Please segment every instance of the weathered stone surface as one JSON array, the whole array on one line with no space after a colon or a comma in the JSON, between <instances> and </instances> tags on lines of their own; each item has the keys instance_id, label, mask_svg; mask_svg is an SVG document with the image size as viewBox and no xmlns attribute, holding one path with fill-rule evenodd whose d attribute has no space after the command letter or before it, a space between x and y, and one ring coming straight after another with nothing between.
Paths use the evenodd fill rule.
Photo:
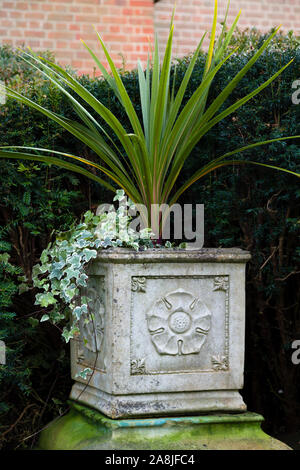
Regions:
<instances>
[{"instance_id":1,"label":"weathered stone surface","mask_svg":"<svg viewBox=\"0 0 300 470\"><path fill-rule=\"evenodd\" d=\"M92 409L73 403L71 407L71 411L65 416L55 421L42 431L39 443L39 448L45 450L182 450L286 450L290 449L287 445L265 434L261 429L262 416L250 412L233 414L226 413L195 416L113 420Z\"/></svg>"},{"instance_id":2,"label":"weathered stone surface","mask_svg":"<svg viewBox=\"0 0 300 470\"><path fill-rule=\"evenodd\" d=\"M91 406L113 418L123 417L177 414L217 411L242 411L247 408L238 392L243 386L245 311L245 264L250 258L249 253L238 249L156 250L137 252L124 249L101 252L90 268L90 279L87 293L94 316L93 325L82 325L82 336L72 344L72 376L76 382L71 393L72 399ZM85 368L95 369L88 382L75 376ZM97 340L93 337L97 331Z\"/></svg>"}]
</instances>

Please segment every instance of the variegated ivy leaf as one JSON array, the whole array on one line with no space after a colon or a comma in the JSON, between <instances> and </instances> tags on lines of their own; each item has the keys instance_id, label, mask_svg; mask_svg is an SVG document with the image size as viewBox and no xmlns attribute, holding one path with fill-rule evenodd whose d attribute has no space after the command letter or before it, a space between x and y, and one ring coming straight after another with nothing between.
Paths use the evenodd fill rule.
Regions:
<instances>
[{"instance_id":1,"label":"variegated ivy leaf","mask_svg":"<svg viewBox=\"0 0 300 470\"><path fill-rule=\"evenodd\" d=\"M92 222L95 226L98 225L99 221L100 223L100 216L96 215L95 217L94 215Z\"/></svg>"},{"instance_id":2,"label":"variegated ivy leaf","mask_svg":"<svg viewBox=\"0 0 300 470\"><path fill-rule=\"evenodd\" d=\"M134 208L135 210L135 205L131 199L129 198L127 202L127 204L128 208L133 210Z\"/></svg>"},{"instance_id":3,"label":"variegated ivy leaf","mask_svg":"<svg viewBox=\"0 0 300 470\"><path fill-rule=\"evenodd\" d=\"M89 262L92 258L96 258L97 256L97 251L92 249L85 248L82 253L83 255L84 260L87 262Z\"/></svg>"},{"instance_id":4,"label":"variegated ivy leaf","mask_svg":"<svg viewBox=\"0 0 300 470\"><path fill-rule=\"evenodd\" d=\"M62 335L66 342L67 343L77 335L80 333L78 327L74 326L69 330L65 327L63 330L63 331Z\"/></svg>"},{"instance_id":5,"label":"variegated ivy leaf","mask_svg":"<svg viewBox=\"0 0 300 470\"><path fill-rule=\"evenodd\" d=\"M84 273L82 273L79 278L77 282L77 285L82 287L86 287L87 285L88 276Z\"/></svg>"},{"instance_id":6,"label":"variegated ivy leaf","mask_svg":"<svg viewBox=\"0 0 300 470\"><path fill-rule=\"evenodd\" d=\"M77 320L79 320L82 314L87 313L88 313L88 309L86 304L83 304L83 305L75 307L75 310L74 308L73 313Z\"/></svg>"},{"instance_id":7,"label":"variegated ivy leaf","mask_svg":"<svg viewBox=\"0 0 300 470\"><path fill-rule=\"evenodd\" d=\"M61 283L57 278L53 278L51 282L51 286L52 292L55 291L60 290L61 284Z\"/></svg>"},{"instance_id":8,"label":"variegated ivy leaf","mask_svg":"<svg viewBox=\"0 0 300 470\"><path fill-rule=\"evenodd\" d=\"M72 265L72 267L70 267L65 270L65 274L68 280L69 279L74 279L72 278L78 279L80 275L80 271L79 269L75 269Z\"/></svg>"},{"instance_id":9,"label":"variegated ivy leaf","mask_svg":"<svg viewBox=\"0 0 300 470\"><path fill-rule=\"evenodd\" d=\"M37 280L38 278L38 276L41 272L41 265L39 264L37 264L33 266L32 271L32 278L35 283L36 278Z\"/></svg>"},{"instance_id":10,"label":"variegated ivy leaf","mask_svg":"<svg viewBox=\"0 0 300 470\"><path fill-rule=\"evenodd\" d=\"M45 290L48 290L48 286L49 286L47 282L49 280L45 279L39 280L40 279L37 278L33 279L33 283L35 287L41 288Z\"/></svg>"},{"instance_id":11,"label":"variegated ivy leaf","mask_svg":"<svg viewBox=\"0 0 300 470\"><path fill-rule=\"evenodd\" d=\"M113 243L109 238L105 238L104 241L101 242L101 246L104 248L106 248L113 245Z\"/></svg>"},{"instance_id":12,"label":"variegated ivy leaf","mask_svg":"<svg viewBox=\"0 0 300 470\"><path fill-rule=\"evenodd\" d=\"M75 247L80 248L84 248L92 245L93 246L94 244L95 243L83 238L78 238L74 244Z\"/></svg>"},{"instance_id":13,"label":"variegated ivy leaf","mask_svg":"<svg viewBox=\"0 0 300 470\"><path fill-rule=\"evenodd\" d=\"M112 245L118 247L124 246L123 245L123 241L119 239L115 240L117 241L112 242Z\"/></svg>"},{"instance_id":14,"label":"variegated ivy leaf","mask_svg":"<svg viewBox=\"0 0 300 470\"><path fill-rule=\"evenodd\" d=\"M67 302L71 302L71 301L78 292L78 289L72 288L68 288L64 290L62 294L63 294L63 296Z\"/></svg>"},{"instance_id":15,"label":"variegated ivy leaf","mask_svg":"<svg viewBox=\"0 0 300 470\"><path fill-rule=\"evenodd\" d=\"M88 223L93 219L94 215L90 210L88 211L84 214L84 219L86 223Z\"/></svg>"},{"instance_id":16,"label":"variegated ivy leaf","mask_svg":"<svg viewBox=\"0 0 300 470\"><path fill-rule=\"evenodd\" d=\"M128 242L130 241L129 233L125 230L121 230L120 232L119 230L119 238L121 241Z\"/></svg>"},{"instance_id":17,"label":"variegated ivy leaf","mask_svg":"<svg viewBox=\"0 0 300 470\"><path fill-rule=\"evenodd\" d=\"M43 251L40 258L42 264L43 264L47 263L49 259L48 254L48 249L47 249L43 250Z\"/></svg>"},{"instance_id":18,"label":"variegated ivy leaf","mask_svg":"<svg viewBox=\"0 0 300 470\"><path fill-rule=\"evenodd\" d=\"M93 233L89 231L85 230L81 232L80 237L83 238L93 238Z\"/></svg>"},{"instance_id":19,"label":"variegated ivy leaf","mask_svg":"<svg viewBox=\"0 0 300 470\"><path fill-rule=\"evenodd\" d=\"M47 272L50 272L51 268L51 263L45 263L47 264L40 265L39 268L39 274L43 274Z\"/></svg>"},{"instance_id":20,"label":"variegated ivy leaf","mask_svg":"<svg viewBox=\"0 0 300 470\"><path fill-rule=\"evenodd\" d=\"M36 300L35 305L40 305L43 307L47 307L56 303L57 301L51 292L46 292L48 293L40 293L36 295Z\"/></svg>"},{"instance_id":21,"label":"variegated ivy leaf","mask_svg":"<svg viewBox=\"0 0 300 470\"><path fill-rule=\"evenodd\" d=\"M87 380L89 374L90 376L93 372L92 369L88 368L85 368L85 369L75 375L75 377L79 377L85 380Z\"/></svg>"},{"instance_id":22,"label":"variegated ivy leaf","mask_svg":"<svg viewBox=\"0 0 300 470\"><path fill-rule=\"evenodd\" d=\"M134 248L137 252L139 249L139 243L137 242L132 242L131 244L132 248Z\"/></svg>"},{"instance_id":23,"label":"variegated ivy leaf","mask_svg":"<svg viewBox=\"0 0 300 470\"><path fill-rule=\"evenodd\" d=\"M80 233L81 229L85 228L88 226L84 223L81 223L76 226L76 232L74 233Z\"/></svg>"},{"instance_id":24,"label":"variegated ivy leaf","mask_svg":"<svg viewBox=\"0 0 300 470\"><path fill-rule=\"evenodd\" d=\"M73 253L72 255L67 258L67 262L73 269L77 269L80 268L81 264L81 256L77 253Z\"/></svg>"},{"instance_id":25,"label":"variegated ivy leaf","mask_svg":"<svg viewBox=\"0 0 300 470\"><path fill-rule=\"evenodd\" d=\"M44 322L49 320L50 319L49 315L45 314L44 314L40 320L40 322Z\"/></svg>"},{"instance_id":26,"label":"variegated ivy leaf","mask_svg":"<svg viewBox=\"0 0 300 470\"><path fill-rule=\"evenodd\" d=\"M116 194L113 200L114 201L120 201L125 198L125 193L123 189L120 189L116 191Z\"/></svg>"},{"instance_id":27,"label":"variegated ivy leaf","mask_svg":"<svg viewBox=\"0 0 300 470\"><path fill-rule=\"evenodd\" d=\"M139 235L140 235L140 239L145 240L150 239L152 235L153 236L156 235L152 232L151 228L143 228L145 229L141 229Z\"/></svg>"},{"instance_id":28,"label":"variegated ivy leaf","mask_svg":"<svg viewBox=\"0 0 300 470\"><path fill-rule=\"evenodd\" d=\"M98 249L101 245L103 242L99 239L97 239L94 244L95 248L97 248Z\"/></svg>"},{"instance_id":29,"label":"variegated ivy leaf","mask_svg":"<svg viewBox=\"0 0 300 470\"><path fill-rule=\"evenodd\" d=\"M49 275L49 279L57 279L59 280L63 277L63 273L64 274L62 270L58 269L54 269L52 270L51 270Z\"/></svg>"},{"instance_id":30,"label":"variegated ivy leaf","mask_svg":"<svg viewBox=\"0 0 300 470\"><path fill-rule=\"evenodd\" d=\"M64 319L65 317L66 316L62 313L61 313L57 310L53 310L51 313L51 319L53 323L57 323Z\"/></svg>"}]
</instances>

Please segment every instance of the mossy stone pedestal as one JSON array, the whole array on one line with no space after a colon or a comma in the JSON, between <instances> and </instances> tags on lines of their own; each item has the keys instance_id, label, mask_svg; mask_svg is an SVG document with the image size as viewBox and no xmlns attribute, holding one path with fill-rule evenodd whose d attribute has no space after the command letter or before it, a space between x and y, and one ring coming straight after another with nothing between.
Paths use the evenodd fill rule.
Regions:
<instances>
[{"instance_id":1,"label":"mossy stone pedestal","mask_svg":"<svg viewBox=\"0 0 300 470\"><path fill-rule=\"evenodd\" d=\"M264 433L261 428L262 416L258 414L249 412L232 414L226 413L194 416L176 417L120 419L109 419L97 411L82 405L72 402L70 411L63 417L55 421L42 431L38 447L43 450L289 450L288 446Z\"/></svg>"}]
</instances>

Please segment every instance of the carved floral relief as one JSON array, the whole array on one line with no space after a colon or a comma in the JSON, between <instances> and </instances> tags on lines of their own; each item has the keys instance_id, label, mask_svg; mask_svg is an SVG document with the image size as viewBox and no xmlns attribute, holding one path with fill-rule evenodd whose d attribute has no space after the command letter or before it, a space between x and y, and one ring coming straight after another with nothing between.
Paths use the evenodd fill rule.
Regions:
<instances>
[{"instance_id":1,"label":"carved floral relief","mask_svg":"<svg viewBox=\"0 0 300 470\"><path fill-rule=\"evenodd\" d=\"M150 310L147 315L147 319L148 329L153 343L158 353L164 355L182 355L195 354L199 353L205 341L211 325L211 313L205 304L199 299L192 294L181 289L166 295L157 301Z\"/></svg>"},{"instance_id":2,"label":"carved floral relief","mask_svg":"<svg viewBox=\"0 0 300 470\"><path fill-rule=\"evenodd\" d=\"M90 312L92 312L92 316L88 314L84 314L80 320L81 346L79 353L79 359L84 359L84 348L94 353L101 352L104 336L104 317L105 311L103 303L101 299L97 294L96 289L88 289L87 295L88 299L88 303Z\"/></svg>"}]
</instances>

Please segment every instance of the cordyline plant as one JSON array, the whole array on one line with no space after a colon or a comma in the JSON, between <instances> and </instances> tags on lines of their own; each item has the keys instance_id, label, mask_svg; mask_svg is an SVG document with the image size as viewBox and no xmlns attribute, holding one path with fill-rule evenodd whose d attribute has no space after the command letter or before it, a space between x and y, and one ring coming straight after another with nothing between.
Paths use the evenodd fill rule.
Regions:
<instances>
[{"instance_id":1,"label":"cordyline plant","mask_svg":"<svg viewBox=\"0 0 300 470\"><path fill-rule=\"evenodd\" d=\"M239 18L240 12L228 30L226 24L228 7L220 36L216 40L217 12L217 0L215 0L215 9L207 57L201 82L198 87L182 109L182 102L205 36L204 34L190 62L177 93L170 79L172 48L174 11L172 17L170 31L162 65L159 60L158 42L156 38L151 60L149 56L145 72L138 61L138 76L142 114L142 123L139 119L116 67L98 33L98 38L111 70L109 74L94 52L83 42L83 43L122 105L130 121L132 132L128 133L113 113L98 100L68 72L58 65L33 53L23 53L22 57L48 79L64 93L80 118L81 122L74 121L59 115L43 107L9 87L5 87L8 96L41 112L60 125L88 146L99 158L99 163L95 163L81 157L52 150L26 147L11 147L17 150L13 152L6 147L0 147L0 158L33 160L57 165L84 175L114 191L113 185L76 163L81 162L102 172L121 187L135 204L143 204L150 216L153 205L169 204L170 208L190 185L217 168L229 165L249 163L277 169L299 176L296 172L266 164L229 158L246 150L276 141L296 138L300 136L292 136L255 143L234 150L211 161L197 171L174 193L173 188L186 161L195 146L212 127L235 111L265 88L289 66L290 62L284 66L259 87L222 111L219 111L228 97L268 46L279 28L274 31L248 62L223 90L211 104L207 107L207 99L210 87L216 74L235 51L228 53L228 47ZM99 117L104 120L118 140L118 146L89 111L88 107L92 108ZM43 155L44 151L68 158L67 160ZM70 93L70 89L89 106L84 106Z\"/></svg>"}]
</instances>

